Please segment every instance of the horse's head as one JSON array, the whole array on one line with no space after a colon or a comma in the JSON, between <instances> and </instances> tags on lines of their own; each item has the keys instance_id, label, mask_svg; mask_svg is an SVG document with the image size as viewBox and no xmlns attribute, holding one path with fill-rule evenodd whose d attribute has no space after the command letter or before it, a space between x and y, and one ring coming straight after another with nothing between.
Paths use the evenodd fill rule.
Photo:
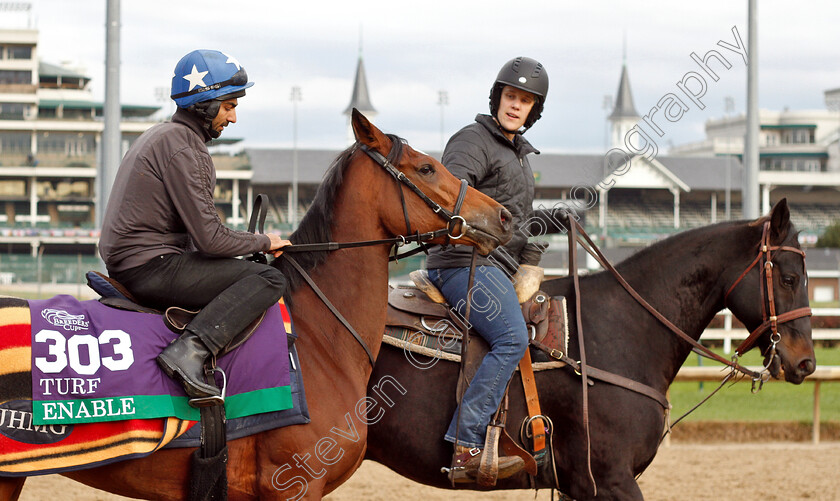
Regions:
<instances>
[{"instance_id":1,"label":"horse's head","mask_svg":"<svg viewBox=\"0 0 840 501\"><path fill-rule=\"evenodd\" d=\"M381 200L378 218L391 234L395 235L418 232L423 233L448 228L448 234L441 234L430 243L445 243L447 239L457 243L475 245L481 254L487 254L497 246L506 242L512 237L511 214L499 203L455 178L442 164L430 156L416 150L392 136L385 135L354 108L352 115L352 127L360 148L355 154L381 171L383 182L369 188L378 189L377 198Z\"/></svg>"},{"instance_id":2,"label":"horse's head","mask_svg":"<svg viewBox=\"0 0 840 501\"><path fill-rule=\"evenodd\" d=\"M791 222L787 203L785 198L776 204L770 214L749 224L749 229L757 243L749 245L750 255L737 265L741 269L731 271L735 277L727 292L726 304L735 315L752 333L737 350L740 355L757 345L762 352L772 376L778 378L782 369L786 381L798 384L815 371L815 358L811 333L810 312L804 254L800 248L795 229Z\"/></svg>"}]
</instances>

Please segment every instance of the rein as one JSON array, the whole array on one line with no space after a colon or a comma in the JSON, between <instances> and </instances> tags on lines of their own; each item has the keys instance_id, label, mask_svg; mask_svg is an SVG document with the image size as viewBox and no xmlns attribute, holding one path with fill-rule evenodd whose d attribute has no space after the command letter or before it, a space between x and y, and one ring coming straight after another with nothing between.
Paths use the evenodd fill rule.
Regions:
<instances>
[{"instance_id":1,"label":"rein","mask_svg":"<svg viewBox=\"0 0 840 501\"><path fill-rule=\"evenodd\" d=\"M643 307L673 333L692 346L695 352L728 366L734 371L740 372L751 377L755 381L762 379L762 374L751 370L735 362L736 356L731 360L724 358L703 345L683 331L660 313L633 289L602 253L576 221L570 220L571 224L577 227L581 240L580 242L584 247L605 269L609 271L629 294Z\"/></svg>"},{"instance_id":2,"label":"rein","mask_svg":"<svg viewBox=\"0 0 840 501\"><path fill-rule=\"evenodd\" d=\"M461 180L459 194L452 212L442 207L430 198L382 154L362 144L359 148L395 179L398 184L403 212L408 234L391 238L351 242L331 242L291 245L283 248L284 253L292 253L322 251L333 251L341 249L388 244L393 245L393 256L388 260L395 260L422 251L426 253L425 242L444 236L449 240L456 240L463 237L469 227L464 218L459 214L466 196L468 185L466 179ZM403 184L413 191L427 205L446 222L446 228L424 233L416 232L412 233L407 206L403 192ZM285 257L333 314L353 336L366 352L371 366L376 362L370 348L365 341L330 301L296 260L289 255ZM256 200L249 230L253 231L254 223L259 216L261 230L265 215L256 215L263 209L262 194ZM412 242L420 243L421 248L398 255L397 251L399 247ZM401 152L401 146L396 138L392 138L392 148L388 155ZM455 223L461 221L461 230L459 234L454 234Z\"/></svg>"},{"instance_id":3,"label":"rein","mask_svg":"<svg viewBox=\"0 0 840 501\"><path fill-rule=\"evenodd\" d=\"M588 390L588 376L594 370L601 374L592 376L646 395L662 403L657 391L638 383L632 388L627 382L632 380L587 366L585 355L581 318L579 281L577 269L577 246L578 242L595 258L604 269L609 271L626 291L645 309L672 332L692 346L694 351L730 367L732 371L725 378L721 387L730 379L736 371L751 377L754 386L756 381L761 381L770 364L760 372L753 371L742 366L735 361L739 355L751 347L754 342L768 327L772 328L771 347L775 355L775 345L781 339L777 329L778 324L812 314L810 308L805 307L777 316L773 299L772 264L772 251L783 250L796 252L804 256L804 252L791 246L769 246L769 221L765 222L758 256L727 291L724 300L724 305L729 294L756 264L764 257L765 280L766 294L769 301L769 318L764 307L764 287L762 291L762 307L764 322L741 344L732 360L725 359L691 337L665 317L636 292L607 259L576 220L569 218L569 273L572 275L576 300L576 312L580 360L577 364L576 372L582 376L582 399L583 424L586 442L587 471L596 496L597 486L592 473L591 462L591 440L589 434ZM670 404L665 400L666 413L670 410ZM617 376L611 380L604 375ZM668 432L672 426L669 422ZM639 390L651 390L647 392Z\"/></svg>"}]
</instances>

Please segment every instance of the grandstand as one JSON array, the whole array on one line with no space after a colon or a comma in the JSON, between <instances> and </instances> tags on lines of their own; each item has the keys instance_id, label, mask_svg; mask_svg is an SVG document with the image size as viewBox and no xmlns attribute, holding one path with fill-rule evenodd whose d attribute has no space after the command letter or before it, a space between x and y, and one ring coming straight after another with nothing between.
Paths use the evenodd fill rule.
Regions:
<instances>
[{"instance_id":1,"label":"grandstand","mask_svg":"<svg viewBox=\"0 0 840 501\"><path fill-rule=\"evenodd\" d=\"M0 212L0 241L7 253L34 252L47 247L49 253L65 247L92 252L99 232L92 226L96 172L95 140L101 128L101 105L90 100L89 78L78 72L36 61L37 32L33 30L0 31L0 59L28 74L27 84L0 84L0 94L26 94L27 107L3 108L4 130L0 132L0 200L6 209ZM544 153L530 157L536 180L536 206L550 206L560 201L576 206L589 232L602 236L604 245L637 247L678 231L727 219L726 200L730 198L729 219L741 219L742 149L745 117L737 116L708 120L704 140L675 147L666 155L631 155L631 166L619 173L606 170L603 154ZM840 114L826 110L772 112L761 110L760 163L761 212L767 212L773 203L786 196L805 245L813 244L824 228L840 217ZM216 202L227 225L243 228L255 193L268 193L271 203L266 228L289 233L293 222L301 220L332 160L341 152L335 149L247 148L238 155L214 156L218 172ZM609 117L612 128L612 148L629 149L627 135L648 126L635 109L627 67L623 65L614 109ZM154 121L155 108L142 109L123 105L124 148ZM349 109L358 107L373 115L363 63L359 57ZM72 102L57 103L50 86L70 86L78 96ZM69 128L83 130L81 144L54 132ZM579 187L589 187L589 200L572 200ZM23 57L9 49L12 45L31 48ZM37 135L50 130L55 141L47 142ZM294 200L292 178L298 178L298 199ZM81 115L75 111L83 100L87 110Z\"/></svg>"}]
</instances>

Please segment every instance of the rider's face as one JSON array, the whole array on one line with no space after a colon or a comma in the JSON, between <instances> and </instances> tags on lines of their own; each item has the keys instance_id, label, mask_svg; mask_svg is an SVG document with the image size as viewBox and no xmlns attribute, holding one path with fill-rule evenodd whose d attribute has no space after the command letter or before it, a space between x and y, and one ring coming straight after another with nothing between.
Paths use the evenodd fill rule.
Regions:
<instances>
[{"instance_id":1,"label":"rider's face","mask_svg":"<svg viewBox=\"0 0 840 501\"><path fill-rule=\"evenodd\" d=\"M233 99L226 100L221 103L218 114L213 120L211 125L211 129L221 133L224 128L231 123L236 123L236 113L235 109L238 104L238 100L235 98Z\"/></svg>"},{"instance_id":2,"label":"rider's face","mask_svg":"<svg viewBox=\"0 0 840 501\"><path fill-rule=\"evenodd\" d=\"M533 107L535 102L535 97L532 93L510 86L506 86L502 89L499 107L496 119L503 128L510 131L514 131L518 130L523 126ZM506 133L511 140L514 133Z\"/></svg>"}]
</instances>

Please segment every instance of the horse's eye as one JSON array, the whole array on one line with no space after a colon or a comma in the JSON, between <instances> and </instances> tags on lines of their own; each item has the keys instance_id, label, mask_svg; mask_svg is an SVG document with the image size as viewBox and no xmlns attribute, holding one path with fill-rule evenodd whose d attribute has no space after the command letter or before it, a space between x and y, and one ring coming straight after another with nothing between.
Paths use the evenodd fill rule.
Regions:
<instances>
[{"instance_id":1,"label":"horse's eye","mask_svg":"<svg viewBox=\"0 0 840 501\"><path fill-rule=\"evenodd\" d=\"M426 165L421 166L418 170L419 173L423 175L429 175L434 173L435 171L434 167L430 165L426 164Z\"/></svg>"},{"instance_id":2,"label":"horse's eye","mask_svg":"<svg viewBox=\"0 0 840 501\"><path fill-rule=\"evenodd\" d=\"M791 275L786 275L782 276L781 280L783 284L784 285L788 287L793 287L795 283L795 277Z\"/></svg>"}]
</instances>

